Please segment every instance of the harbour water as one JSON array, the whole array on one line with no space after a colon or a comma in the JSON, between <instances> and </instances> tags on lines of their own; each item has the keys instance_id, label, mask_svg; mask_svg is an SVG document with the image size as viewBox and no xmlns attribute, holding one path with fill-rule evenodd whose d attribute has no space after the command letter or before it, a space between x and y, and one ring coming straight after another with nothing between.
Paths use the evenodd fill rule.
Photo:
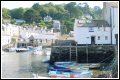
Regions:
<instances>
[{"instance_id":1,"label":"harbour water","mask_svg":"<svg viewBox=\"0 0 120 80\"><path fill-rule=\"evenodd\" d=\"M14 52L2 52L1 56L2 64L1 62L2 66L2 78L49 78L47 71L48 65L47 63L43 63L43 61L47 59L47 60L51 57L47 56L36 55L31 52L18 53ZM93 71L93 75L92 78L96 78L99 75L103 73L103 71L99 70L91 70Z\"/></svg>"},{"instance_id":2,"label":"harbour water","mask_svg":"<svg viewBox=\"0 0 120 80\"><path fill-rule=\"evenodd\" d=\"M47 77L48 76L47 73L47 68L48 64L42 63L43 60L48 59L49 59L49 56L47 56L35 55L30 52L19 53L13 52L5 52L1 54L1 58L2 62L1 60L2 64L1 62L2 66L2 78L35 78L39 76L43 77Z\"/></svg>"}]
</instances>

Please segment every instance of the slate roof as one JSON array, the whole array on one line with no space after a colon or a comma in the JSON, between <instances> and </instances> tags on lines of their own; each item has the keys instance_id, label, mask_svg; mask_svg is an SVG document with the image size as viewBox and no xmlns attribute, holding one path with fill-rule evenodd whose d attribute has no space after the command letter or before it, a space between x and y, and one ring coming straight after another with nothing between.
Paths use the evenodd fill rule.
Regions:
<instances>
[{"instance_id":1,"label":"slate roof","mask_svg":"<svg viewBox=\"0 0 120 80\"><path fill-rule=\"evenodd\" d=\"M75 26L78 27L103 27L101 26L106 27L110 27L110 25L106 22L108 21L102 20L91 20L91 22L90 23L84 22L86 23L79 23L79 19L76 19L75 22Z\"/></svg>"}]
</instances>

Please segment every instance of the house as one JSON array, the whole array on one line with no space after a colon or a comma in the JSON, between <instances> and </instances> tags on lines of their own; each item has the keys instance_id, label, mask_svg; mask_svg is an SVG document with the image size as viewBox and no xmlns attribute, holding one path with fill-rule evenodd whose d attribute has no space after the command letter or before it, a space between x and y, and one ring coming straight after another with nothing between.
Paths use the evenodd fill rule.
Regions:
<instances>
[{"instance_id":1,"label":"house","mask_svg":"<svg viewBox=\"0 0 120 80\"><path fill-rule=\"evenodd\" d=\"M4 29L4 31L2 32L6 33L6 34L11 36L11 37L15 35L16 36L20 35L19 34L19 26L14 25L10 24L2 24L2 26Z\"/></svg>"},{"instance_id":2,"label":"house","mask_svg":"<svg viewBox=\"0 0 120 80\"><path fill-rule=\"evenodd\" d=\"M57 33L53 33L52 31L46 29L42 29L36 28L38 29L32 28L25 28L21 27L20 30L20 34L23 39L28 40L29 40L30 45L34 45L33 44L35 45L33 46L41 44L42 42L42 44L53 43L58 37Z\"/></svg>"},{"instance_id":3,"label":"house","mask_svg":"<svg viewBox=\"0 0 120 80\"><path fill-rule=\"evenodd\" d=\"M75 19L74 28L74 38L78 45L79 44L110 44L111 40L110 35L111 37L110 31L110 27L108 23L106 21L102 20L83 20Z\"/></svg>"},{"instance_id":4,"label":"house","mask_svg":"<svg viewBox=\"0 0 120 80\"><path fill-rule=\"evenodd\" d=\"M118 2L104 2L103 5L103 12L104 20L105 20L110 24L111 28L111 35L112 33L111 39L111 43L114 44L118 44L118 16L119 18L118 13Z\"/></svg>"},{"instance_id":5,"label":"house","mask_svg":"<svg viewBox=\"0 0 120 80\"><path fill-rule=\"evenodd\" d=\"M59 29L60 31L60 25L61 27L60 23L61 22L57 20L53 20L53 28L55 29Z\"/></svg>"},{"instance_id":6,"label":"house","mask_svg":"<svg viewBox=\"0 0 120 80\"><path fill-rule=\"evenodd\" d=\"M51 17L47 15L48 16L44 17L44 21L47 22L53 21L52 20L52 18Z\"/></svg>"},{"instance_id":7,"label":"house","mask_svg":"<svg viewBox=\"0 0 120 80\"><path fill-rule=\"evenodd\" d=\"M1 42L2 46L7 45L11 43L11 36L6 34L2 34L1 38Z\"/></svg>"},{"instance_id":8,"label":"house","mask_svg":"<svg viewBox=\"0 0 120 80\"><path fill-rule=\"evenodd\" d=\"M2 24L2 41L3 39L2 43L3 47L5 45L9 45L9 44L17 41L17 38L19 34L19 26L14 25L10 24ZM14 38L15 41L13 41Z\"/></svg>"},{"instance_id":9,"label":"house","mask_svg":"<svg viewBox=\"0 0 120 80\"><path fill-rule=\"evenodd\" d=\"M15 24L21 24L25 23L25 20L19 19L15 19Z\"/></svg>"}]
</instances>

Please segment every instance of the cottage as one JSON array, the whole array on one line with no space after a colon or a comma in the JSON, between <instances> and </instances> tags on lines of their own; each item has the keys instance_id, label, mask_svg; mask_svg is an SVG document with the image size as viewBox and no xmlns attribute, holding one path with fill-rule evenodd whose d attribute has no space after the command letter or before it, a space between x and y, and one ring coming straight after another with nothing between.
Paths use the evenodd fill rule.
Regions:
<instances>
[{"instance_id":1,"label":"cottage","mask_svg":"<svg viewBox=\"0 0 120 80\"><path fill-rule=\"evenodd\" d=\"M52 18L51 17L47 15L48 16L44 17L44 21L47 22L53 21L52 20Z\"/></svg>"},{"instance_id":2,"label":"cottage","mask_svg":"<svg viewBox=\"0 0 120 80\"><path fill-rule=\"evenodd\" d=\"M106 21L102 20L83 20L75 19L74 28L74 38L78 45L79 44L110 44L111 40L110 27L108 23Z\"/></svg>"},{"instance_id":3,"label":"cottage","mask_svg":"<svg viewBox=\"0 0 120 80\"><path fill-rule=\"evenodd\" d=\"M56 29L60 30L60 25L61 27L60 23L61 22L57 20L53 20L53 29Z\"/></svg>"}]
</instances>

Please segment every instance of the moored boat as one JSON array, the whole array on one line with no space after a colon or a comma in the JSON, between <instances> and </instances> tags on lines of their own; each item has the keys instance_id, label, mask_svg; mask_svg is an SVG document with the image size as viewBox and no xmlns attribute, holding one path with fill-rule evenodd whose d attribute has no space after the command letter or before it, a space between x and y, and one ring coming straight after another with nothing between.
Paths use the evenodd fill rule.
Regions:
<instances>
[{"instance_id":1,"label":"moored boat","mask_svg":"<svg viewBox=\"0 0 120 80\"><path fill-rule=\"evenodd\" d=\"M16 48L16 52L24 52L29 51L29 48Z\"/></svg>"},{"instance_id":2,"label":"moored boat","mask_svg":"<svg viewBox=\"0 0 120 80\"><path fill-rule=\"evenodd\" d=\"M77 72L70 72L56 71L49 71L48 75L53 78L91 78L92 74L92 72L91 71Z\"/></svg>"}]
</instances>

